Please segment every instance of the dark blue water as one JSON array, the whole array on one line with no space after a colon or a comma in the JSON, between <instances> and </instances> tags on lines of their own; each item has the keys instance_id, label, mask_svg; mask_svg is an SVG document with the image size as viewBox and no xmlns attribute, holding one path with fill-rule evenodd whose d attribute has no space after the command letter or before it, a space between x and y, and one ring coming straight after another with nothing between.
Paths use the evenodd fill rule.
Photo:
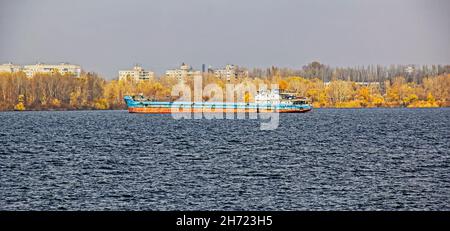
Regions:
<instances>
[{"instance_id":1,"label":"dark blue water","mask_svg":"<svg viewBox=\"0 0 450 231\"><path fill-rule=\"evenodd\" d=\"M282 114L279 129L272 131L260 131L260 120L173 120L170 115L146 115L130 114L125 111L29 112L0 112L0 210L207 210L211 209L234 210L450 210L450 109L323 109L304 114Z\"/></svg>"}]
</instances>

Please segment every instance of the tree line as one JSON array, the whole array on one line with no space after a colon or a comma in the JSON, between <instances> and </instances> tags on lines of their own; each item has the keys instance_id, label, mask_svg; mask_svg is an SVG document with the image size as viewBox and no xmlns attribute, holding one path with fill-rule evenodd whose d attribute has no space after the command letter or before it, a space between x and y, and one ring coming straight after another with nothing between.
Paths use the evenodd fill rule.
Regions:
<instances>
[{"instance_id":1,"label":"tree line","mask_svg":"<svg viewBox=\"0 0 450 231\"><path fill-rule=\"evenodd\" d=\"M422 83L423 79L432 76L444 75L450 73L450 65L390 65L388 66L374 65L351 67L333 67L314 61L298 69L286 68L282 68L274 66L265 69L255 68L249 70L249 77L269 78L276 76L286 77L293 76L301 76L304 78L311 79L318 78L325 82L329 82L333 80L344 80L358 82L378 82L382 84L387 80L393 81L395 77L403 76L409 82Z\"/></svg>"},{"instance_id":2,"label":"tree line","mask_svg":"<svg viewBox=\"0 0 450 231\"><path fill-rule=\"evenodd\" d=\"M317 70L322 70L318 66L312 67L318 64L310 64L309 68L313 68L307 77L299 75L282 74L274 69L270 75L254 76L254 71L249 77L245 78L226 80L218 78L211 74L204 74L203 79L203 85L214 83L223 88L227 83L238 84L253 84L258 87L262 84L268 85L273 84L278 84L280 89L289 92L295 93L299 96L309 98L315 107L357 108L366 107L450 107L450 74L438 70L435 74L423 76L417 81L406 76L400 75L380 81L356 81L343 78L335 78L325 81ZM106 80L95 73L82 73L80 77L75 77L70 75L52 74L37 74L29 79L22 71L17 73L0 73L0 110L52 110L125 109L126 105L123 99L124 95L142 94L151 100L168 101L177 99L170 95L172 87L179 82L176 78L163 76L145 81L121 80ZM186 83L192 85L192 79Z\"/></svg>"},{"instance_id":3,"label":"tree line","mask_svg":"<svg viewBox=\"0 0 450 231\"><path fill-rule=\"evenodd\" d=\"M78 78L71 75L51 74L37 74L30 78L26 76L22 71L15 73L0 73L0 110L22 110L26 109L33 110L64 109L109 109L108 104L104 99L104 88L108 82L94 73L85 73Z\"/></svg>"}]
</instances>

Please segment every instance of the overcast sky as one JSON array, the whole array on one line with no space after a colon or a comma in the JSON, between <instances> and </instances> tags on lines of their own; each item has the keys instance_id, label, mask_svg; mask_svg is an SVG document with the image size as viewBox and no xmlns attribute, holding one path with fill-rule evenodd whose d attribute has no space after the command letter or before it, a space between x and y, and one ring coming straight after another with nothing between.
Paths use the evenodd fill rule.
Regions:
<instances>
[{"instance_id":1,"label":"overcast sky","mask_svg":"<svg viewBox=\"0 0 450 231\"><path fill-rule=\"evenodd\" d=\"M137 63L160 74L169 68L174 68L185 62L200 70L202 63L216 67L229 63L249 67L267 67L273 65L284 67L298 68L314 60L333 66L350 66L374 64L450 64L450 1L445 0L253 0L34 0L0 0L0 62L11 62L21 64L41 62L50 63L67 62L79 64L86 70L98 72L108 78L115 78L119 69L128 68Z\"/></svg>"}]
</instances>

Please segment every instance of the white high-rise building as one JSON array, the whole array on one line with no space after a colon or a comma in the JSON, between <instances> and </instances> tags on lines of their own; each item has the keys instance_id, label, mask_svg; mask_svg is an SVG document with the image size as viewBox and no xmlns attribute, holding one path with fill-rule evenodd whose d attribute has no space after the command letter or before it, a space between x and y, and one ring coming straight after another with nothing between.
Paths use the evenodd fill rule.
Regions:
<instances>
[{"instance_id":1,"label":"white high-rise building","mask_svg":"<svg viewBox=\"0 0 450 231\"><path fill-rule=\"evenodd\" d=\"M27 77L32 77L38 73L50 74L59 73L63 75L66 74L71 74L79 78L81 73L81 68L79 65L75 65L66 63L56 64L44 64L40 63L32 65L26 65L22 66L9 63L0 65L0 72L4 72L13 73L21 71L25 73Z\"/></svg>"},{"instance_id":2,"label":"white high-rise building","mask_svg":"<svg viewBox=\"0 0 450 231\"><path fill-rule=\"evenodd\" d=\"M237 76L237 71L235 66L227 64L224 69L218 69L214 70L214 72L215 76L219 78L223 78L229 80L232 78L236 78Z\"/></svg>"},{"instance_id":3,"label":"white high-rise building","mask_svg":"<svg viewBox=\"0 0 450 231\"><path fill-rule=\"evenodd\" d=\"M154 72L144 70L141 66L137 65L136 65L130 70L120 70L119 73L119 80L131 79L136 81L141 80L149 80L153 78L154 78Z\"/></svg>"},{"instance_id":4,"label":"white high-rise building","mask_svg":"<svg viewBox=\"0 0 450 231\"><path fill-rule=\"evenodd\" d=\"M168 70L165 72L166 76L170 77L174 77L180 80L183 80L187 78L191 78L197 75L201 75L201 72L193 69L188 65L184 63L181 64L180 69L176 69Z\"/></svg>"},{"instance_id":5,"label":"white high-rise building","mask_svg":"<svg viewBox=\"0 0 450 231\"><path fill-rule=\"evenodd\" d=\"M233 78L243 78L248 77L248 72L246 71L239 70L237 66L228 64L222 69L218 69L214 70L214 74L216 77L228 80L230 80Z\"/></svg>"},{"instance_id":6,"label":"white high-rise building","mask_svg":"<svg viewBox=\"0 0 450 231\"><path fill-rule=\"evenodd\" d=\"M1 64L0 67L0 72L4 72L11 73L18 72L22 70L22 67L20 65L16 65L11 63L7 63L5 64Z\"/></svg>"},{"instance_id":7,"label":"white high-rise building","mask_svg":"<svg viewBox=\"0 0 450 231\"><path fill-rule=\"evenodd\" d=\"M24 65L23 70L27 76L28 77L33 77L34 75L38 73L49 74L54 74L58 72L59 73L63 75L66 74L74 75L76 77L80 77L81 73L81 67L78 65L71 64L67 63L55 64L49 64L37 63L39 64L29 65Z\"/></svg>"}]
</instances>

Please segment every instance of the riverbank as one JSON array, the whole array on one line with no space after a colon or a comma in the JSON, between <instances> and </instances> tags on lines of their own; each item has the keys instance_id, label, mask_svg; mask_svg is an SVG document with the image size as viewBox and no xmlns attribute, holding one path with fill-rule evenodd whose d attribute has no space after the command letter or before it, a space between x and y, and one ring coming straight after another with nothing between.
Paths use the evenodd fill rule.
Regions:
<instances>
[{"instance_id":1,"label":"riverbank","mask_svg":"<svg viewBox=\"0 0 450 231\"><path fill-rule=\"evenodd\" d=\"M203 86L214 86L224 93L229 85L236 87L254 87L254 91L238 96L235 100L242 102L253 102L256 94L256 89L274 84L279 89L284 92L288 92L300 97L305 97L313 102L313 108L343 108L404 107L420 108L425 107L450 107L450 74L441 75L423 78L420 83L416 82L410 82L405 78L400 76L380 82L365 83L342 80L333 80L329 82L325 82L318 78L305 78L297 76L263 78L262 77L235 79L229 81L213 76L204 76L202 82ZM172 91L180 83L179 79L166 76L143 81L123 80L107 80L93 73L82 73L80 77L57 74L38 74L29 79L24 73L0 73L0 110L48 110L125 109L124 96L141 94L150 99L157 101L173 101L180 97L172 97ZM184 84L193 91L193 79L186 79ZM207 101L212 97L211 92L202 92L203 100Z\"/></svg>"}]
</instances>

